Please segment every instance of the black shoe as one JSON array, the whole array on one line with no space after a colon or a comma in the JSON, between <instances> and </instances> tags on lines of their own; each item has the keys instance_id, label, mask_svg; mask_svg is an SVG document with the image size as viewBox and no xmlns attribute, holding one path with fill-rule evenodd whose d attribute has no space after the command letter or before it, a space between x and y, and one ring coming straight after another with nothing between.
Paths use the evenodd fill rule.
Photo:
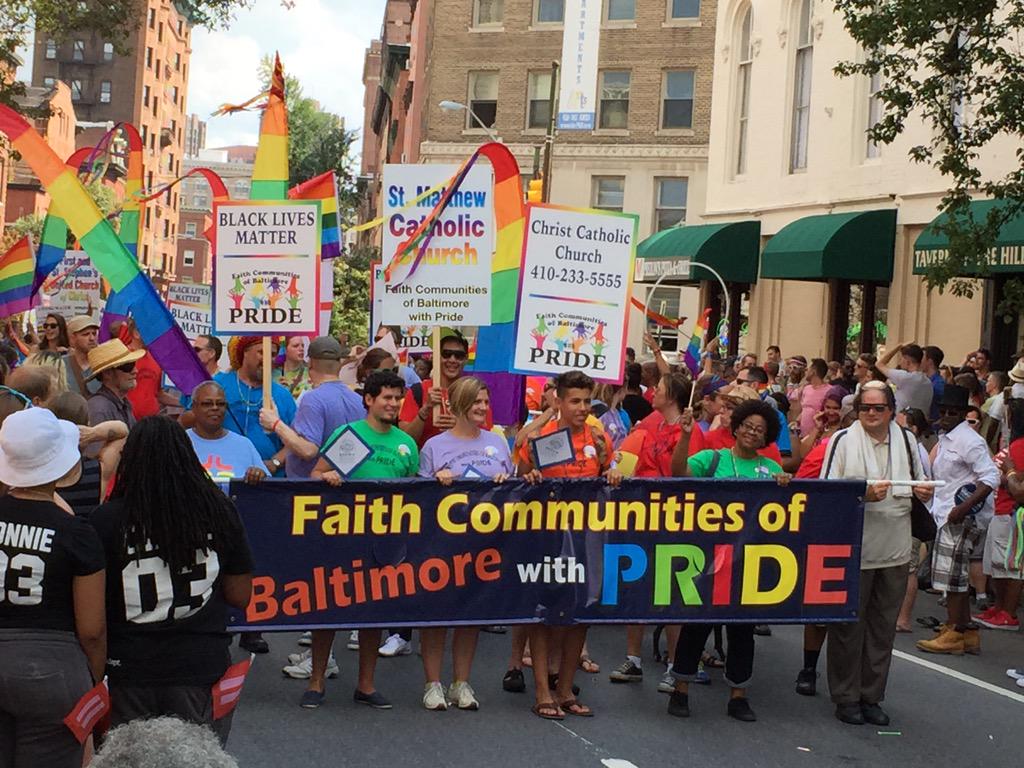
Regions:
<instances>
[{"instance_id":1,"label":"black shoe","mask_svg":"<svg viewBox=\"0 0 1024 768\"><path fill-rule=\"evenodd\" d=\"M525 691L525 680L523 672L518 669L509 669L503 678L502 686L506 692L521 693Z\"/></svg>"},{"instance_id":2,"label":"black shoe","mask_svg":"<svg viewBox=\"0 0 1024 768\"><path fill-rule=\"evenodd\" d=\"M890 723L890 718L878 704L866 704L862 703L860 707L863 721L876 726L888 726Z\"/></svg>"},{"instance_id":3,"label":"black shoe","mask_svg":"<svg viewBox=\"0 0 1024 768\"><path fill-rule=\"evenodd\" d=\"M261 633L240 633L239 647L251 653L261 654L265 654L269 652L269 646L266 640L264 640Z\"/></svg>"},{"instance_id":4,"label":"black shoe","mask_svg":"<svg viewBox=\"0 0 1024 768\"><path fill-rule=\"evenodd\" d=\"M625 662L615 669L609 675L609 679L613 682L642 682L643 678L643 673L642 668L638 667L631 661L627 659Z\"/></svg>"},{"instance_id":5,"label":"black shoe","mask_svg":"<svg viewBox=\"0 0 1024 768\"><path fill-rule=\"evenodd\" d=\"M744 722L753 722L757 720L756 716L745 697L740 698L733 698L729 700L727 711L728 715L733 718Z\"/></svg>"},{"instance_id":6,"label":"black shoe","mask_svg":"<svg viewBox=\"0 0 1024 768\"><path fill-rule=\"evenodd\" d=\"M771 628L767 625L759 624L761 625L755 625L753 629L753 634L759 636L771 636L772 634Z\"/></svg>"},{"instance_id":7,"label":"black shoe","mask_svg":"<svg viewBox=\"0 0 1024 768\"><path fill-rule=\"evenodd\" d=\"M670 715L678 717L690 717L690 710L688 704L688 695L674 690L671 694L667 710Z\"/></svg>"},{"instance_id":8,"label":"black shoe","mask_svg":"<svg viewBox=\"0 0 1024 768\"><path fill-rule=\"evenodd\" d=\"M842 722L853 725L862 725L866 722L859 704L840 704L836 706L835 715Z\"/></svg>"},{"instance_id":9,"label":"black shoe","mask_svg":"<svg viewBox=\"0 0 1024 768\"><path fill-rule=\"evenodd\" d=\"M808 696L814 696L816 693L816 687L817 673L815 669L809 668L803 668L798 674L795 690L797 694Z\"/></svg>"}]
</instances>

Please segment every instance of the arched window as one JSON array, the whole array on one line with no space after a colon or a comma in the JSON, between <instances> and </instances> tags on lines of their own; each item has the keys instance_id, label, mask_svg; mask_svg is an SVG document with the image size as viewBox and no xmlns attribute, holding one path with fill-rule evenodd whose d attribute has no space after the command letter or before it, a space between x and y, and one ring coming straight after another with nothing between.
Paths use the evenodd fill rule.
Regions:
<instances>
[{"instance_id":1,"label":"arched window","mask_svg":"<svg viewBox=\"0 0 1024 768\"><path fill-rule=\"evenodd\" d=\"M797 28L794 37L795 48L794 93L791 130L790 172L807 168L813 50L812 15L812 0L798 0Z\"/></svg>"},{"instance_id":2,"label":"arched window","mask_svg":"<svg viewBox=\"0 0 1024 768\"><path fill-rule=\"evenodd\" d=\"M749 126L750 95L753 53L751 44L752 20L752 7L748 4L741 18L737 59L737 75L738 99L736 107L736 154L735 173L739 175L747 172L747 149Z\"/></svg>"}]
</instances>

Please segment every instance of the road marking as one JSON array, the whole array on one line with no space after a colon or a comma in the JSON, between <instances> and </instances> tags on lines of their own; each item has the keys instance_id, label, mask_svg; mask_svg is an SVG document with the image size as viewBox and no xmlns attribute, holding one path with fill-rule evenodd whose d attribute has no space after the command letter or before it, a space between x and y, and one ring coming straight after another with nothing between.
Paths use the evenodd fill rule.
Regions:
<instances>
[{"instance_id":1,"label":"road marking","mask_svg":"<svg viewBox=\"0 0 1024 768\"><path fill-rule=\"evenodd\" d=\"M638 768L635 764L627 760L615 758L608 758L601 761L606 768Z\"/></svg>"},{"instance_id":2,"label":"road marking","mask_svg":"<svg viewBox=\"0 0 1024 768\"><path fill-rule=\"evenodd\" d=\"M1024 703L1024 695L1006 689L944 666L898 650L893 649L893 656L916 664L990 692L1003 696L1019 703Z\"/></svg>"},{"instance_id":3,"label":"road marking","mask_svg":"<svg viewBox=\"0 0 1024 768\"><path fill-rule=\"evenodd\" d=\"M599 747L585 738L575 732L558 721L552 721L557 726L585 744L588 747L596 751L605 752L603 748Z\"/></svg>"}]
</instances>

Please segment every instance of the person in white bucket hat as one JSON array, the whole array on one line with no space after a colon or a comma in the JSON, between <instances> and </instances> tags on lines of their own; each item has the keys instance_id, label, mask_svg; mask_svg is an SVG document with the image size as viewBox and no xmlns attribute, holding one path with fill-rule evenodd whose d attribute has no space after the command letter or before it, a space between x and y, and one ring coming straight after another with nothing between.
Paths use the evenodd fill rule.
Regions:
<instances>
[{"instance_id":1,"label":"person in white bucket hat","mask_svg":"<svg viewBox=\"0 0 1024 768\"><path fill-rule=\"evenodd\" d=\"M74 483L80 473L79 430L74 424L59 420L47 409L30 407L8 415L0 429L0 481L9 488L0 501L0 560L7 569L5 589L9 598L0 602L0 745L16 754L19 765L80 768L84 749L63 720L103 675L106 657L105 592L105 557L99 538L90 524L72 515L56 503L56 488ZM41 680L63 680L61 685L40 685ZM6 764L7 756L0 750L0 764Z\"/></svg>"}]
</instances>

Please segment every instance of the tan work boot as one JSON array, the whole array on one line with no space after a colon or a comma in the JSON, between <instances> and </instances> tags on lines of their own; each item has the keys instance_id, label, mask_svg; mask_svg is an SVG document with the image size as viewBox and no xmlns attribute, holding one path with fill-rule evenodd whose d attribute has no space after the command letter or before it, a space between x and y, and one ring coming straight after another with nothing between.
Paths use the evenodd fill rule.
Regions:
<instances>
[{"instance_id":1,"label":"tan work boot","mask_svg":"<svg viewBox=\"0 0 1024 768\"><path fill-rule=\"evenodd\" d=\"M981 650L980 633L979 629L975 628L966 628L963 634L964 640L964 652L973 655L980 655Z\"/></svg>"},{"instance_id":2,"label":"tan work boot","mask_svg":"<svg viewBox=\"0 0 1024 768\"><path fill-rule=\"evenodd\" d=\"M963 655L965 652L965 638L964 633L959 632L954 629L950 628L931 640L921 640L917 642L917 648L923 651L930 653L956 655ZM980 647L980 639L978 642Z\"/></svg>"}]
</instances>

